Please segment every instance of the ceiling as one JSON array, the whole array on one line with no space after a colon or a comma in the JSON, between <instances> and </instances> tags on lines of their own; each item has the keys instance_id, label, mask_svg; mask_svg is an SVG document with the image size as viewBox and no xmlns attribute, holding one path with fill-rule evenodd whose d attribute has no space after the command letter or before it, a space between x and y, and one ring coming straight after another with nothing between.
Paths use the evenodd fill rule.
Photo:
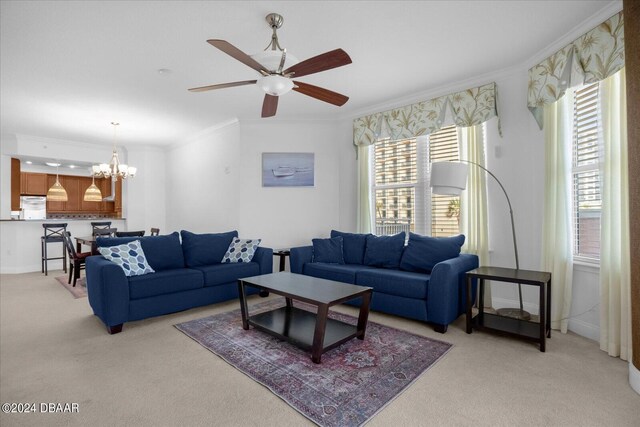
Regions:
<instances>
[{"instance_id":1,"label":"ceiling","mask_svg":"<svg viewBox=\"0 0 640 427\"><path fill-rule=\"evenodd\" d=\"M124 144L167 145L187 139L212 126L235 118L276 121L301 118L331 118L348 115L381 103L523 63L598 11L611 5L612 1L280 1L206 1L94 1L88 2L42 1L1 2L0 16L0 131L4 134L22 134L93 143L111 143L113 133L110 121L120 121L118 141ZM350 100L341 108L292 92L281 97L276 118L259 119L264 94L254 85L200 93L189 93L186 88L256 78L256 72L206 43L211 38L225 39L250 55L261 51L270 43L271 31L263 18L272 11L284 15L284 25L278 32L280 44L300 60L340 47L352 57L351 65L300 78L304 82L316 85L350 96Z\"/></svg>"}]
</instances>

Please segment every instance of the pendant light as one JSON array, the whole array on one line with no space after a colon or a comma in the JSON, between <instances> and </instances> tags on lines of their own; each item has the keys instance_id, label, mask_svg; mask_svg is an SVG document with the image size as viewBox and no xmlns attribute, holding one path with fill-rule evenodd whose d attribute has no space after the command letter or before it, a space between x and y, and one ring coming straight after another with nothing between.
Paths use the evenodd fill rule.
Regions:
<instances>
[{"instance_id":1,"label":"pendant light","mask_svg":"<svg viewBox=\"0 0 640 427\"><path fill-rule=\"evenodd\" d=\"M100 190L95 184L95 177L92 177L92 182L91 186L89 186L85 192L84 197L84 201L91 202L101 202L102 200L102 195Z\"/></svg>"},{"instance_id":2,"label":"pendant light","mask_svg":"<svg viewBox=\"0 0 640 427\"><path fill-rule=\"evenodd\" d=\"M58 201L65 202L68 200L67 193L63 186L60 184L59 179L58 173L59 163L56 167L56 181L53 185L48 191L46 197L47 201Z\"/></svg>"}]
</instances>

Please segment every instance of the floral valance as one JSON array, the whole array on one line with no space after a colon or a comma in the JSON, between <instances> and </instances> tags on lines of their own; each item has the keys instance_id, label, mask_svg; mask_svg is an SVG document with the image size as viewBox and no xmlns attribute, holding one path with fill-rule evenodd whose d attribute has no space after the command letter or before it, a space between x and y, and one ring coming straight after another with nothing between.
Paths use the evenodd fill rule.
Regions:
<instances>
[{"instance_id":1,"label":"floral valance","mask_svg":"<svg viewBox=\"0 0 640 427\"><path fill-rule=\"evenodd\" d=\"M528 94L528 106L542 130L543 124L543 106L555 102L563 96L567 88L585 83L593 83L604 79L614 74L624 67L624 36L623 11L610 18L549 57L539 64L529 69Z\"/></svg>"},{"instance_id":2,"label":"floral valance","mask_svg":"<svg viewBox=\"0 0 640 427\"><path fill-rule=\"evenodd\" d=\"M480 124L497 115L496 97L496 84L493 82L482 86L424 101L394 109L354 119L353 126L354 142L356 146L373 144L377 140L383 137L390 137L394 139L411 138L432 133L441 128L447 112L448 106L455 124L461 127L467 127Z\"/></svg>"}]
</instances>

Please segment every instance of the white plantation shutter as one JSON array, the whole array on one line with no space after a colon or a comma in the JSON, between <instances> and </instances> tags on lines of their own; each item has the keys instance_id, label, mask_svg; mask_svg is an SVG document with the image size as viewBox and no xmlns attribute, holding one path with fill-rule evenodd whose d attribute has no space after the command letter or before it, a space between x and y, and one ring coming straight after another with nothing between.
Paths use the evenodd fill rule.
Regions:
<instances>
[{"instance_id":1,"label":"white plantation shutter","mask_svg":"<svg viewBox=\"0 0 640 427\"><path fill-rule=\"evenodd\" d=\"M594 260L599 259L600 247L600 220L602 201L600 188L599 155L600 147L598 82L579 89L575 91L573 135L573 205L574 227L574 256Z\"/></svg>"},{"instance_id":2,"label":"white plantation shutter","mask_svg":"<svg viewBox=\"0 0 640 427\"><path fill-rule=\"evenodd\" d=\"M431 194L431 236L436 237L445 237L459 234L459 197ZM442 161L459 160L458 140L456 127L454 125L445 127L429 136L429 163Z\"/></svg>"}]
</instances>

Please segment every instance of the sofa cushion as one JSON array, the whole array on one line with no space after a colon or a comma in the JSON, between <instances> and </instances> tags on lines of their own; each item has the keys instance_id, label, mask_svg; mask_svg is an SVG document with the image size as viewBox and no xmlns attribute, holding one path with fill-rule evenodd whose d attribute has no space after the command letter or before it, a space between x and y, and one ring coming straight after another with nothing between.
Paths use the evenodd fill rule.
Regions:
<instances>
[{"instance_id":1,"label":"sofa cushion","mask_svg":"<svg viewBox=\"0 0 640 427\"><path fill-rule=\"evenodd\" d=\"M204 284L204 280L202 272L196 270L184 268L177 269L165 270L154 273L141 276L129 277L129 287L130 299L138 299L167 294L202 288Z\"/></svg>"},{"instance_id":2,"label":"sofa cushion","mask_svg":"<svg viewBox=\"0 0 640 427\"><path fill-rule=\"evenodd\" d=\"M461 235L450 237L439 237L437 238L410 233L409 242L403 253L400 265L400 269L408 271L419 272L430 272L437 263L456 257L460 254L461 247L464 243L465 239L465 235Z\"/></svg>"},{"instance_id":3,"label":"sofa cushion","mask_svg":"<svg viewBox=\"0 0 640 427\"><path fill-rule=\"evenodd\" d=\"M261 241L261 239L245 239L233 238L222 260L222 263L248 263L253 259L255 252Z\"/></svg>"},{"instance_id":4,"label":"sofa cushion","mask_svg":"<svg viewBox=\"0 0 640 427\"><path fill-rule=\"evenodd\" d=\"M251 262L247 263L233 263L215 264L207 266L194 267L204 274L204 286L206 287L215 286L237 281L239 278L255 276L260 274L259 264L255 262Z\"/></svg>"},{"instance_id":5,"label":"sofa cushion","mask_svg":"<svg viewBox=\"0 0 640 427\"><path fill-rule=\"evenodd\" d=\"M97 247L102 247L118 245L136 240L140 240L142 248L149 264L156 272L164 270L169 270L179 268L183 268L185 264L183 253L178 232L173 232L172 234L166 235L139 237L127 237L105 238L98 237L96 241Z\"/></svg>"},{"instance_id":6,"label":"sofa cushion","mask_svg":"<svg viewBox=\"0 0 640 427\"><path fill-rule=\"evenodd\" d=\"M361 265L349 264L310 263L306 263L303 268L303 274L315 277L347 283L351 284L355 284L356 273L363 270L372 269L374 268Z\"/></svg>"},{"instance_id":7,"label":"sofa cushion","mask_svg":"<svg viewBox=\"0 0 640 427\"><path fill-rule=\"evenodd\" d=\"M342 232L335 230L331 230L331 237L342 237L343 241L343 255L345 263L350 264L363 264L366 245L366 239L369 234L359 234Z\"/></svg>"},{"instance_id":8,"label":"sofa cushion","mask_svg":"<svg viewBox=\"0 0 640 427\"><path fill-rule=\"evenodd\" d=\"M118 245L103 247L98 247L100 254L110 261L115 263L123 269L125 276L129 277L143 275L155 272L149 265L139 240L134 241Z\"/></svg>"},{"instance_id":9,"label":"sofa cushion","mask_svg":"<svg viewBox=\"0 0 640 427\"><path fill-rule=\"evenodd\" d=\"M316 263L320 262L325 263L344 264L345 262L343 256L343 241L342 237L333 237L335 238L319 239L312 239L313 248L312 263Z\"/></svg>"},{"instance_id":10,"label":"sofa cushion","mask_svg":"<svg viewBox=\"0 0 640 427\"><path fill-rule=\"evenodd\" d=\"M182 242L182 249L184 253L185 262L187 267L193 267L217 264L221 263L223 258L233 239L238 237L238 232L234 230L229 232L221 233L196 234L185 230L181 230Z\"/></svg>"},{"instance_id":11,"label":"sofa cushion","mask_svg":"<svg viewBox=\"0 0 640 427\"><path fill-rule=\"evenodd\" d=\"M357 271L355 285L366 286L372 287L374 291L374 295L378 292L386 294L399 296L416 299L426 299L430 276L429 274L411 272L388 269L376 269L372 270Z\"/></svg>"},{"instance_id":12,"label":"sofa cushion","mask_svg":"<svg viewBox=\"0 0 640 427\"><path fill-rule=\"evenodd\" d=\"M368 235L366 238L366 246L364 258L364 264L370 266L389 268L398 268L402 256L405 239L405 231L395 235L389 236L382 236Z\"/></svg>"}]
</instances>

